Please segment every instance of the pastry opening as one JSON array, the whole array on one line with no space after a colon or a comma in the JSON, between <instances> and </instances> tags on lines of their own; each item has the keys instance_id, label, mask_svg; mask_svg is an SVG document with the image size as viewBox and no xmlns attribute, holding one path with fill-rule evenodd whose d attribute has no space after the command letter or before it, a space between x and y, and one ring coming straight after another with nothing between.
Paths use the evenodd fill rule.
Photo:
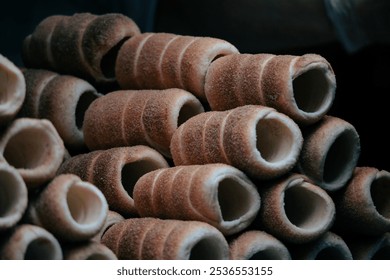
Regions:
<instances>
[{"instance_id":1,"label":"pastry opening","mask_svg":"<svg viewBox=\"0 0 390 280\"><path fill-rule=\"evenodd\" d=\"M287 124L281 120L276 118L265 118L259 120L256 126L256 147L259 152L264 160L269 162L274 163L284 160L291 155L292 150L295 146L293 133Z\"/></svg>"},{"instance_id":2,"label":"pastry opening","mask_svg":"<svg viewBox=\"0 0 390 280\"><path fill-rule=\"evenodd\" d=\"M15 211L17 211L19 207L18 206L22 201L20 197L22 194L20 190L20 182L15 178L13 174L5 170L0 170L0 222L2 217L13 215Z\"/></svg>"},{"instance_id":3,"label":"pastry opening","mask_svg":"<svg viewBox=\"0 0 390 280\"><path fill-rule=\"evenodd\" d=\"M351 254L350 253L345 251L345 249L339 246L328 246L330 247L326 247L319 251L315 257L316 260L336 260L351 259L347 257Z\"/></svg>"},{"instance_id":4,"label":"pastry opening","mask_svg":"<svg viewBox=\"0 0 390 280\"><path fill-rule=\"evenodd\" d=\"M221 212L222 217L224 221L232 221L240 218L248 212L251 208L253 204L253 193L251 192L237 180L233 178L224 178L219 182L218 191L218 200Z\"/></svg>"},{"instance_id":5,"label":"pastry opening","mask_svg":"<svg viewBox=\"0 0 390 280\"><path fill-rule=\"evenodd\" d=\"M299 185L294 185L285 190L284 195L284 210L287 217L292 224L299 228L306 230L321 230L323 226L329 224L330 219L331 219L329 210L328 209L328 204L325 198L319 194L311 190L306 188Z\"/></svg>"},{"instance_id":6,"label":"pastry opening","mask_svg":"<svg viewBox=\"0 0 390 280\"><path fill-rule=\"evenodd\" d=\"M371 183L371 187L370 189L372 200L376 209L377 212L382 216L387 219L390 219L390 175L386 176L382 176L378 177Z\"/></svg>"},{"instance_id":7,"label":"pastry opening","mask_svg":"<svg viewBox=\"0 0 390 280\"><path fill-rule=\"evenodd\" d=\"M203 108L197 103L190 100L189 100L182 105L179 112L177 123L177 127L178 127L192 117L203 112Z\"/></svg>"},{"instance_id":8,"label":"pastry opening","mask_svg":"<svg viewBox=\"0 0 390 280\"><path fill-rule=\"evenodd\" d=\"M326 108L328 108L332 102L333 96L333 91L334 86L331 82L327 77L324 69L311 69L296 77L293 81L293 90L295 102L300 110L304 112L310 113L314 113L320 111L326 111Z\"/></svg>"},{"instance_id":9,"label":"pastry opening","mask_svg":"<svg viewBox=\"0 0 390 280\"><path fill-rule=\"evenodd\" d=\"M328 184L336 183L344 184L350 177L355 167L359 147L358 138L354 130L349 129L344 131L339 135L337 137L327 152L323 168L323 181Z\"/></svg>"},{"instance_id":10,"label":"pastry opening","mask_svg":"<svg viewBox=\"0 0 390 280\"><path fill-rule=\"evenodd\" d=\"M146 174L157 169L161 168L161 165L154 161L149 159L142 159L137 161L127 163L122 167L121 174L121 182L123 187L126 191L130 197L133 197L134 186L141 177Z\"/></svg>"},{"instance_id":11,"label":"pastry opening","mask_svg":"<svg viewBox=\"0 0 390 280\"><path fill-rule=\"evenodd\" d=\"M107 78L111 79L115 78L115 73L116 61L118 54L119 51L122 46L130 37L127 36L122 39L107 52L102 58L100 66L101 68L102 74Z\"/></svg>"},{"instance_id":12,"label":"pastry opening","mask_svg":"<svg viewBox=\"0 0 390 280\"><path fill-rule=\"evenodd\" d=\"M217 237L211 236L207 236L209 237L204 237L197 242L191 249L189 259L192 260L212 260L223 259L223 251L221 248L221 242Z\"/></svg>"},{"instance_id":13,"label":"pastry opening","mask_svg":"<svg viewBox=\"0 0 390 280\"><path fill-rule=\"evenodd\" d=\"M43 128L29 127L16 132L15 134L11 136L6 145L3 154L5 159L9 164L17 169L34 169L39 167L50 161L51 155L56 153L53 150L53 146L51 143L53 140L51 136Z\"/></svg>"},{"instance_id":14,"label":"pastry opening","mask_svg":"<svg viewBox=\"0 0 390 280\"><path fill-rule=\"evenodd\" d=\"M78 101L76 108L75 115L76 126L81 132L82 130L85 115L85 113L89 107L92 102L98 98L98 97L97 93L91 90L90 91L86 91L82 93Z\"/></svg>"},{"instance_id":15,"label":"pastry opening","mask_svg":"<svg viewBox=\"0 0 390 280\"><path fill-rule=\"evenodd\" d=\"M69 189L67 193L67 205L70 213L72 217L75 222L81 225L88 225L95 224L101 220L102 218L101 212L104 207L104 202L98 194L93 189L87 188L75 183Z\"/></svg>"},{"instance_id":16,"label":"pastry opening","mask_svg":"<svg viewBox=\"0 0 390 280\"><path fill-rule=\"evenodd\" d=\"M49 239L43 236L39 237L38 237L30 242L27 247L26 250L24 258L26 260L48 260L57 259L58 253L58 249L56 245Z\"/></svg>"}]
</instances>

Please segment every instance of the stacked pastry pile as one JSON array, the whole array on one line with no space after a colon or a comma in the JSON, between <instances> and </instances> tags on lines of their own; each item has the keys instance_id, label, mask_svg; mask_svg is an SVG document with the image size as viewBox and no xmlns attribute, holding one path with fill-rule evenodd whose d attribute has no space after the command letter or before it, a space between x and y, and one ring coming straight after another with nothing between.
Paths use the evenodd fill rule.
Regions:
<instances>
[{"instance_id":1,"label":"stacked pastry pile","mask_svg":"<svg viewBox=\"0 0 390 280\"><path fill-rule=\"evenodd\" d=\"M51 16L42 21L23 43L23 57L26 68L20 69L0 55L0 120L2 127L0 143L0 259L251 259L370 259L390 257L390 173L371 167L357 167L360 150L359 136L353 125L337 117L327 115L335 97L336 81L332 68L323 57L313 54L298 56L262 54L242 54L230 43L216 38L196 37L162 33L142 33L131 19L119 14L96 15L76 14L72 16Z\"/></svg>"}]
</instances>

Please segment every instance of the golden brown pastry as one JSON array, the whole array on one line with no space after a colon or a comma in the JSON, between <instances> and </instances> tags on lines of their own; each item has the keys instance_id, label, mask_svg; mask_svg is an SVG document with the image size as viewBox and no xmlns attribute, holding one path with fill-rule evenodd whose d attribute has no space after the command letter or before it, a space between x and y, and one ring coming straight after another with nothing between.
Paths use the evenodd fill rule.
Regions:
<instances>
[{"instance_id":1,"label":"golden brown pastry","mask_svg":"<svg viewBox=\"0 0 390 280\"><path fill-rule=\"evenodd\" d=\"M190 260L221 259L228 259L228 244L222 233L210 225L206 223L195 221L167 220L163 220L152 218L135 218L125 220L110 227L103 236L102 243L113 251L117 255L118 259L159 260Z\"/></svg>"},{"instance_id":2,"label":"golden brown pastry","mask_svg":"<svg viewBox=\"0 0 390 280\"><path fill-rule=\"evenodd\" d=\"M146 146L135 146L131 147L121 147L104 150L101 150L75 156L64 162L57 172L63 174L69 173L74 174L98 187L104 194L111 210L116 211L125 216L133 215L137 213L134 207L133 194L133 189L138 179L146 173L161 168L165 168L169 166L163 156L153 149Z\"/></svg>"},{"instance_id":3,"label":"golden brown pastry","mask_svg":"<svg viewBox=\"0 0 390 280\"><path fill-rule=\"evenodd\" d=\"M108 208L107 202L102 192L95 186L87 182L81 180L78 176L71 174L65 174L55 177L30 203L28 216L31 223L43 227L52 233L58 239L64 241L83 241L88 240L95 236L102 228L106 219Z\"/></svg>"},{"instance_id":4,"label":"golden brown pastry","mask_svg":"<svg viewBox=\"0 0 390 280\"><path fill-rule=\"evenodd\" d=\"M18 170L29 189L34 188L41 187L55 177L56 173L64 158L65 154L65 149L63 141L58 134L55 128L51 122L45 119L18 118L13 121L4 133L0 139L0 161L4 161Z\"/></svg>"},{"instance_id":5,"label":"golden brown pastry","mask_svg":"<svg viewBox=\"0 0 390 280\"><path fill-rule=\"evenodd\" d=\"M184 36L166 33L143 33L133 37L124 43L118 54L116 69L116 75L119 85L124 89L156 89L179 88L184 89L192 93L199 98L205 101L205 94L204 90L206 74L211 63L216 59L229 54L238 53L238 51L233 45L226 41L217 38L203 37Z\"/></svg>"},{"instance_id":6,"label":"golden brown pastry","mask_svg":"<svg viewBox=\"0 0 390 280\"><path fill-rule=\"evenodd\" d=\"M234 54L221 57L212 63L207 71L205 89L206 96L212 110L226 110L249 104L262 105L274 108L290 117L299 124L306 125L316 122L322 118L330 108L335 96L336 83L334 73L329 63L321 56L314 54L307 54L300 56L263 54Z\"/></svg>"},{"instance_id":7,"label":"golden brown pastry","mask_svg":"<svg viewBox=\"0 0 390 280\"><path fill-rule=\"evenodd\" d=\"M331 197L321 188L315 185L308 179L304 176L300 174L291 174L272 182L267 186L259 187L259 191L262 198L262 206L259 212L257 226L264 229L268 233L285 242L302 244L312 241L318 238L330 229L334 222L336 212L334 203Z\"/></svg>"},{"instance_id":8,"label":"golden brown pastry","mask_svg":"<svg viewBox=\"0 0 390 280\"><path fill-rule=\"evenodd\" d=\"M176 131L177 127L193 116L204 111L202 104L193 95L186 91L181 89L168 89L164 90L124 90L112 92L94 101L86 111L84 121L84 137L87 147L91 150L105 149L124 146L145 145L149 146L157 150L165 156L170 157L170 143L173 133Z\"/></svg>"},{"instance_id":9,"label":"golden brown pastry","mask_svg":"<svg viewBox=\"0 0 390 280\"><path fill-rule=\"evenodd\" d=\"M248 105L225 111L211 111L194 116L181 125L175 132L171 141L171 153L175 165L184 165L214 163L223 163L234 166L244 172L250 177L260 179L269 179L281 176L291 170L297 162L302 146L302 134L297 124L284 114L279 113L275 109L258 105Z\"/></svg>"},{"instance_id":10,"label":"golden brown pastry","mask_svg":"<svg viewBox=\"0 0 390 280\"><path fill-rule=\"evenodd\" d=\"M50 120L63 140L67 148L73 152L85 151L86 147L84 141L83 128L84 114L90 104L100 96L94 87L84 80L68 75L59 75L51 71L31 69L27 69L23 71L26 82L26 96L25 101L21 110L18 116L33 118L44 118Z\"/></svg>"},{"instance_id":11,"label":"golden brown pastry","mask_svg":"<svg viewBox=\"0 0 390 280\"><path fill-rule=\"evenodd\" d=\"M71 16L57 15L50 16L41 21L36 27L32 34L28 35L23 42L23 61L26 67L31 68L41 68L55 71L59 73L75 75L97 84L106 84L115 82L115 66L117 54L119 49L125 41L135 35L141 32L133 20L121 14L112 13L101 15L94 15L87 13L77 13Z\"/></svg>"},{"instance_id":12,"label":"golden brown pastry","mask_svg":"<svg viewBox=\"0 0 390 280\"><path fill-rule=\"evenodd\" d=\"M134 186L134 206L141 217L154 217L168 219L193 220L202 221L211 224L227 236L236 233L247 227L255 218L260 207L260 197L255 185L250 181L244 173L233 167L223 164L207 164L203 165L190 165L159 169L148 173L141 177Z\"/></svg>"},{"instance_id":13,"label":"golden brown pastry","mask_svg":"<svg viewBox=\"0 0 390 280\"><path fill-rule=\"evenodd\" d=\"M331 116L325 116L322 120L303 131L304 139L302 150L298 164L298 168L299 172L307 176L317 185L328 191L335 191L343 187L351 177L358 160L360 153L360 141L359 136L355 128L349 123L339 118Z\"/></svg>"}]
</instances>

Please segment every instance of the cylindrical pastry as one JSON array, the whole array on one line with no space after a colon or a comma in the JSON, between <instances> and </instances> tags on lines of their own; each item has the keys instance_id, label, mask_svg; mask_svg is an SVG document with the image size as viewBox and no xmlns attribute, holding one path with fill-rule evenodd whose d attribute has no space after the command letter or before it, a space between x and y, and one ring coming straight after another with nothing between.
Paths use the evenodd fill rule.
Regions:
<instances>
[{"instance_id":1,"label":"cylindrical pastry","mask_svg":"<svg viewBox=\"0 0 390 280\"><path fill-rule=\"evenodd\" d=\"M100 190L88 182L83 181L75 175L71 174L62 174L53 179L31 203L29 210L29 214L30 222L43 227L55 235L57 239L68 241L81 241L88 240L95 236L101 229L105 222L108 210L108 205L104 196Z\"/></svg>"},{"instance_id":2,"label":"cylindrical pastry","mask_svg":"<svg viewBox=\"0 0 390 280\"><path fill-rule=\"evenodd\" d=\"M350 236L345 238L346 241L352 253L354 259L359 260L390 260L390 233L388 232L382 235L369 237L367 236Z\"/></svg>"},{"instance_id":3,"label":"cylindrical pastry","mask_svg":"<svg viewBox=\"0 0 390 280\"><path fill-rule=\"evenodd\" d=\"M41 186L51 180L55 175L64 158L65 152L63 141L50 121L43 119L18 118L14 120L5 132L0 140L0 160L4 160L10 165L18 170L25 182L28 188L33 188Z\"/></svg>"},{"instance_id":4,"label":"cylindrical pastry","mask_svg":"<svg viewBox=\"0 0 390 280\"><path fill-rule=\"evenodd\" d=\"M380 171L372 167L357 167L355 170L351 179L343 190L334 197L337 212L336 221L336 225L339 230L350 234L355 233L378 236L390 231L390 173L384 170Z\"/></svg>"},{"instance_id":5,"label":"cylindrical pastry","mask_svg":"<svg viewBox=\"0 0 390 280\"><path fill-rule=\"evenodd\" d=\"M23 76L20 70L9 60L5 57L0 54L0 120L0 126L6 124L12 120L16 115L22 106L25 98L25 81Z\"/></svg>"},{"instance_id":6,"label":"cylindrical pastry","mask_svg":"<svg viewBox=\"0 0 390 280\"><path fill-rule=\"evenodd\" d=\"M175 165L184 165L214 163L223 163L231 165L241 170L251 177L259 179L268 179L280 176L291 170L297 162L302 145L302 134L297 124L284 114L279 113L275 109L258 105L248 105L221 112L213 111L200 114L189 119L178 128L171 139L171 153Z\"/></svg>"},{"instance_id":7,"label":"cylindrical pastry","mask_svg":"<svg viewBox=\"0 0 390 280\"><path fill-rule=\"evenodd\" d=\"M289 249L293 259L312 260L353 260L352 254L349 248L345 242L341 237L337 235L332 232L327 232L317 239L311 242L304 244L292 245Z\"/></svg>"},{"instance_id":8,"label":"cylindrical pastry","mask_svg":"<svg viewBox=\"0 0 390 280\"><path fill-rule=\"evenodd\" d=\"M133 198L133 189L135 184L140 177L145 174L156 169L169 167L169 165L160 153L149 147L145 146L134 146L132 147L122 147L96 151L85 154L81 154L73 157L63 163L58 172L63 174L68 173L76 174L83 180L91 183L100 189L105 196L111 210L116 211L122 215L127 216L136 214Z\"/></svg>"},{"instance_id":9,"label":"cylindrical pastry","mask_svg":"<svg viewBox=\"0 0 390 280\"><path fill-rule=\"evenodd\" d=\"M215 60L223 56L230 54L238 53L238 50L231 44L226 41L217 38L184 36L165 33L143 33L133 37L123 44L117 56L116 75L119 85L124 89L156 89L179 88L187 90L199 98L205 101L205 94L204 89L206 74L211 63Z\"/></svg>"},{"instance_id":10,"label":"cylindrical pastry","mask_svg":"<svg viewBox=\"0 0 390 280\"><path fill-rule=\"evenodd\" d=\"M23 71L26 82L26 98L19 115L23 117L36 118L45 118L51 121L57 130L67 148L73 151L81 151L85 149L83 130L84 114L91 103L100 96L94 87L87 82L76 77L65 75L59 75L53 72L42 70L28 69Z\"/></svg>"},{"instance_id":11,"label":"cylindrical pastry","mask_svg":"<svg viewBox=\"0 0 390 280\"><path fill-rule=\"evenodd\" d=\"M304 141L299 161L297 166L300 173L304 174L308 177L317 185L328 191L334 191L344 187L347 182L351 177L358 160L360 153L360 143L359 136L355 128L349 123L336 117L326 116L322 120L303 132L304 137Z\"/></svg>"},{"instance_id":12,"label":"cylindrical pastry","mask_svg":"<svg viewBox=\"0 0 390 280\"><path fill-rule=\"evenodd\" d=\"M229 255L228 244L222 233L210 225L206 223L195 221L167 220L163 220L152 218L136 218L125 220L110 227L103 236L102 243L112 250L116 255L120 259L157 260L180 260L221 259L228 259Z\"/></svg>"},{"instance_id":13,"label":"cylindrical pastry","mask_svg":"<svg viewBox=\"0 0 390 280\"><path fill-rule=\"evenodd\" d=\"M307 54L302 56L259 54L235 54L222 57L212 63L207 71L205 89L206 96L212 110L226 110L249 104L262 105L274 108L290 117L299 124L307 125L320 120L330 108L334 100L336 84L334 73L329 63L321 56L314 54Z\"/></svg>"},{"instance_id":14,"label":"cylindrical pastry","mask_svg":"<svg viewBox=\"0 0 390 280\"><path fill-rule=\"evenodd\" d=\"M80 243L73 243L67 244L62 247L63 251L64 259L67 260L117 260L116 256L109 248L102 244L98 242L90 241Z\"/></svg>"},{"instance_id":15,"label":"cylindrical pastry","mask_svg":"<svg viewBox=\"0 0 390 280\"><path fill-rule=\"evenodd\" d=\"M90 106L86 112L84 122L84 136L87 147L91 150L106 149L114 147L126 146L143 145L151 146L166 156L170 158L170 150L169 148L171 139L178 126L193 116L204 111L202 104L193 95L186 91L179 89L167 89L165 90L126 90L112 92L95 100Z\"/></svg>"},{"instance_id":16,"label":"cylindrical pastry","mask_svg":"<svg viewBox=\"0 0 390 280\"><path fill-rule=\"evenodd\" d=\"M22 224L15 227L12 232L8 233L6 238L0 241L0 259L7 260L58 260L63 259L62 249L57 239L49 232L43 228L34 225L26 224Z\"/></svg>"},{"instance_id":17,"label":"cylindrical pastry","mask_svg":"<svg viewBox=\"0 0 390 280\"><path fill-rule=\"evenodd\" d=\"M230 254L230 259L233 260L287 260L291 259L290 253L285 245L277 239L271 235L263 231L251 230L242 233L229 244Z\"/></svg>"},{"instance_id":18,"label":"cylindrical pastry","mask_svg":"<svg viewBox=\"0 0 390 280\"><path fill-rule=\"evenodd\" d=\"M16 169L3 162L0 162L0 232L9 229L16 225L21 219L27 207L28 195L27 188L21 176Z\"/></svg>"},{"instance_id":19,"label":"cylindrical pastry","mask_svg":"<svg viewBox=\"0 0 390 280\"><path fill-rule=\"evenodd\" d=\"M237 233L247 227L255 218L260 207L260 197L255 185L250 181L244 173L233 167L223 164L207 164L203 165L180 166L161 169L147 173L139 179L135 185L133 195L135 207L141 217L153 217L171 219L203 221L212 225L226 235Z\"/></svg>"},{"instance_id":20,"label":"cylindrical pastry","mask_svg":"<svg viewBox=\"0 0 390 280\"><path fill-rule=\"evenodd\" d=\"M312 241L328 231L333 224L335 216L335 206L333 201L326 191L310 182L305 176L298 174L291 174L276 181L272 182L270 186L265 186L259 189L262 200L262 206L260 209L258 217L258 226L265 229L264 230L282 241L293 243L306 243Z\"/></svg>"},{"instance_id":21,"label":"cylindrical pastry","mask_svg":"<svg viewBox=\"0 0 390 280\"><path fill-rule=\"evenodd\" d=\"M121 14L117 14L113 13L101 15L94 15L87 13L80 13L69 16L51 16L46 18L38 24L33 33L27 36L23 43L23 61L27 68L42 68L51 70L65 74L71 74L99 84L111 83L115 81L115 64L117 55L119 49L125 41L135 35L141 32L133 20Z\"/></svg>"},{"instance_id":22,"label":"cylindrical pastry","mask_svg":"<svg viewBox=\"0 0 390 280\"><path fill-rule=\"evenodd\" d=\"M107 230L113 225L122 221L125 219L123 216L116 212L111 210L109 210L107 214L107 216L105 222L103 226L99 232L92 240L98 242L100 242L102 237Z\"/></svg>"}]
</instances>

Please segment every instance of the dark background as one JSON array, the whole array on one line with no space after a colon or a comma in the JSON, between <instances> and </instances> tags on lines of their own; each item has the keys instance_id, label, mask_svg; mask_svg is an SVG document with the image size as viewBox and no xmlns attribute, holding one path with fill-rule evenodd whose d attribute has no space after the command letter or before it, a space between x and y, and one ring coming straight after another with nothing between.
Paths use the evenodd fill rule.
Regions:
<instances>
[{"instance_id":1,"label":"dark background","mask_svg":"<svg viewBox=\"0 0 390 280\"><path fill-rule=\"evenodd\" d=\"M157 1L147 1L150 9L140 8L136 5L130 5L137 1L112 1L94 0L78 1L74 0L62 1L44 1L10 1L0 9L0 53L10 59L17 65L23 66L20 54L21 45L24 37L31 33L35 27L41 20L50 15L57 14L71 15L76 12L88 12L96 14L102 14L112 12L119 12L128 15L139 25L142 32L152 31L161 32L168 32L186 35L211 36L224 39L232 43L243 53L256 53L267 52L277 54L286 54L301 55L307 53L317 53L326 58L331 64L336 75L337 85L335 102L328 115L337 116L351 123L359 133L361 140L361 155L359 161L359 166L370 166L390 171L390 147L388 135L390 118L388 96L390 92L390 47L385 45L372 45L352 54L346 52L340 43L332 42L314 46L279 48L271 49L262 45L260 39L255 41L251 45L246 42L240 42L239 38L229 33L228 29L216 26L213 22L207 22L207 18L200 17L188 22L193 28L185 28L185 25L164 26L163 22L170 19L163 18L157 11L157 23L153 26L154 18L153 8ZM244 27L242 33L248 32ZM208 10L209 14L214 12Z\"/></svg>"}]
</instances>

